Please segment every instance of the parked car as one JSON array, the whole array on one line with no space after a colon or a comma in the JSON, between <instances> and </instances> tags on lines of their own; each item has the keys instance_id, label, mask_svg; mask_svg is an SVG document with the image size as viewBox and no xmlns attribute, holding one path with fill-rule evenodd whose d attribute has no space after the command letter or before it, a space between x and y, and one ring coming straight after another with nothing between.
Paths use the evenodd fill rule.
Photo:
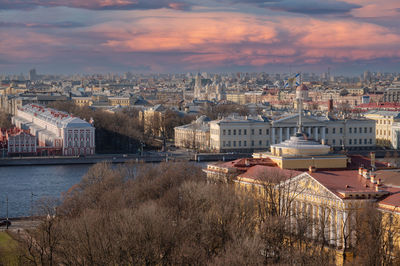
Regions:
<instances>
[{"instance_id":1,"label":"parked car","mask_svg":"<svg viewBox=\"0 0 400 266\"><path fill-rule=\"evenodd\" d=\"M0 226L11 226L11 222L8 220L1 220L0 222Z\"/></svg>"}]
</instances>

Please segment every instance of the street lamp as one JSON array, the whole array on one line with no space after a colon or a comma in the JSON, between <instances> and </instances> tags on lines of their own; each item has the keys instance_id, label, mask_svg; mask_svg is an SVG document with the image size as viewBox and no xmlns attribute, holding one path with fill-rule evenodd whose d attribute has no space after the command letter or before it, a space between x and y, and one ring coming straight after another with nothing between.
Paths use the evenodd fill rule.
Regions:
<instances>
[{"instance_id":1,"label":"street lamp","mask_svg":"<svg viewBox=\"0 0 400 266\"><path fill-rule=\"evenodd\" d=\"M6 224L6 229L8 229L9 225L8 209L8 193L6 196L6 221L7 219Z\"/></svg>"},{"instance_id":2,"label":"street lamp","mask_svg":"<svg viewBox=\"0 0 400 266\"><path fill-rule=\"evenodd\" d=\"M33 220L33 197L35 196L39 196L37 195L32 192L31 193L31 197L30 212L31 220Z\"/></svg>"},{"instance_id":3,"label":"street lamp","mask_svg":"<svg viewBox=\"0 0 400 266\"><path fill-rule=\"evenodd\" d=\"M6 196L6 229L8 229L9 225L8 209L8 193ZM3 203L3 201L0 201L0 203Z\"/></svg>"}]
</instances>

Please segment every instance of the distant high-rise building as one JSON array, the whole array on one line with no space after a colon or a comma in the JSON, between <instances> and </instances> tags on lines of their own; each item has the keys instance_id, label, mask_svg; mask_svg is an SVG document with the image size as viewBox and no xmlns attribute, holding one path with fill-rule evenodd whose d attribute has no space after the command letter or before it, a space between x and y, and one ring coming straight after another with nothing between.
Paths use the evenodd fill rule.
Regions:
<instances>
[{"instance_id":1,"label":"distant high-rise building","mask_svg":"<svg viewBox=\"0 0 400 266\"><path fill-rule=\"evenodd\" d=\"M371 78L371 74L370 71L368 71L368 70L364 72L363 76L364 82L369 82Z\"/></svg>"},{"instance_id":2,"label":"distant high-rise building","mask_svg":"<svg viewBox=\"0 0 400 266\"><path fill-rule=\"evenodd\" d=\"M195 81L194 93L194 97L195 99L199 99L203 96L201 94L202 86L202 82L201 75L198 73L196 76Z\"/></svg>"},{"instance_id":3,"label":"distant high-rise building","mask_svg":"<svg viewBox=\"0 0 400 266\"><path fill-rule=\"evenodd\" d=\"M29 80L31 81L35 81L37 78L37 74L36 69L31 69L29 72Z\"/></svg>"}]
</instances>

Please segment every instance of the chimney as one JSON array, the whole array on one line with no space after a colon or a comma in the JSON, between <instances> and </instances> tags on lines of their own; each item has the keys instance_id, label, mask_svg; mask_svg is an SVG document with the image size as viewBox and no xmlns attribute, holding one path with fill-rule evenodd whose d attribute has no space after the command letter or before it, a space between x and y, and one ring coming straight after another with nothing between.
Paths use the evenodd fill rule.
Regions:
<instances>
[{"instance_id":1,"label":"chimney","mask_svg":"<svg viewBox=\"0 0 400 266\"><path fill-rule=\"evenodd\" d=\"M371 174L371 182L375 184L377 183L376 176L376 174Z\"/></svg>"},{"instance_id":2,"label":"chimney","mask_svg":"<svg viewBox=\"0 0 400 266\"><path fill-rule=\"evenodd\" d=\"M376 186L375 189L378 193L379 190L379 186Z\"/></svg>"},{"instance_id":3,"label":"chimney","mask_svg":"<svg viewBox=\"0 0 400 266\"><path fill-rule=\"evenodd\" d=\"M313 166L309 166L309 173L312 173L316 172L316 168Z\"/></svg>"},{"instance_id":4,"label":"chimney","mask_svg":"<svg viewBox=\"0 0 400 266\"><path fill-rule=\"evenodd\" d=\"M359 167L359 168L358 172L361 177L363 174L363 167Z\"/></svg>"},{"instance_id":5,"label":"chimney","mask_svg":"<svg viewBox=\"0 0 400 266\"><path fill-rule=\"evenodd\" d=\"M377 181L377 185L380 186L382 185L382 180L379 178Z\"/></svg>"},{"instance_id":6,"label":"chimney","mask_svg":"<svg viewBox=\"0 0 400 266\"><path fill-rule=\"evenodd\" d=\"M246 157L245 162L246 167L250 166L249 158L248 160Z\"/></svg>"},{"instance_id":7,"label":"chimney","mask_svg":"<svg viewBox=\"0 0 400 266\"><path fill-rule=\"evenodd\" d=\"M371 162L371 167L373 171L376 169L375 162L375 152L371 152L370 154Z\"/></svg>"},{"instance_id":8,"label":"chimney","mask_svg":"<svg viewBox=\"0 0 400 266\"><path fill-rule=\"evenodd\" d=\"M362 174L364 178L368 178L368 170L367 169L363 169L363 174Z\"/></svg>"}]
</instances>

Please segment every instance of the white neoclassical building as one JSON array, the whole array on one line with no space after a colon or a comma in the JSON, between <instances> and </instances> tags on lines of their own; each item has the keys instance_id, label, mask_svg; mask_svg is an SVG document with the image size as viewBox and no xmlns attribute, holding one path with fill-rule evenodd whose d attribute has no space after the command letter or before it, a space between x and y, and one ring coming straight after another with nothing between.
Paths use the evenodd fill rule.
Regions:
<instances>
[{"instance_id":1,"label":"white neoclassical building","mask_svg":"<svg viewBox=\"0 0 400 266\"><path fill-rule=\"evenodd\" d=\"M36 136L38 143L38 149L43 148L52 148L63 155L70 155L74 156L83 155L93 155L95 152L95 128L89 123L83 120L73 116L67 113L58 111L54 109L48 108L35 104L28 104L18 108L16 114L12 119L13 123L19 128L23 129L30 130L30 133Z\"/></svg>"},{"instance_id":2,"label":"white neoclassical building","mask_svg":"<svg viewBox=\"0 0 400 266\"><path fill-rule=\"evenodd\" d=\"M232 116L221 119L212 121L209 123L210 127L210 150L216 152L231 152L235 151L250 152L250 151L267 149L270 145L270 134L271 124L267 118L260 116Z\"/></svg>"},{"instance_id":3,"label":"white neoclassical building","mask_svg":"<svg viewBox=\"0 0 400 266\"><path fill-rule=\"evenodd\" d=\"M375 147L376 143L375 134L375 121L367 119L356 119L338 120L327 117L319 117L302 115L303 131L308 138L322 143L323 142L336 149L342 148L351 149L366 149ZM271 122L271 144L281 143L282 141L290 139L297 130L297 123L299 114L290 116Z\"/></svg>"}]
</instances>

